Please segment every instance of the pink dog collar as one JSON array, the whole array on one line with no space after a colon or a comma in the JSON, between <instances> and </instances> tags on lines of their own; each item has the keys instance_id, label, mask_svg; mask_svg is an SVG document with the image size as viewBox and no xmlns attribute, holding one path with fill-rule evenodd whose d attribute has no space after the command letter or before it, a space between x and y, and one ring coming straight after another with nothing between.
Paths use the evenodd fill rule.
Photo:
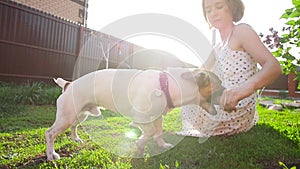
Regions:
<instances>
[{"instance_id":1,"label":"pink dog collar","mask_svg":"<svg viewBox=\"0 0 300 169\"><path fill-rule=\"evenodd\" d=\"M167 74L166 72L162 72L162 74L161 72L159 78L161 90L163 91L165 95L167 100L167 104L168 108L174 108L174 106L171 99L169 91L169 86Z\"/></svg>"}]
</instances>

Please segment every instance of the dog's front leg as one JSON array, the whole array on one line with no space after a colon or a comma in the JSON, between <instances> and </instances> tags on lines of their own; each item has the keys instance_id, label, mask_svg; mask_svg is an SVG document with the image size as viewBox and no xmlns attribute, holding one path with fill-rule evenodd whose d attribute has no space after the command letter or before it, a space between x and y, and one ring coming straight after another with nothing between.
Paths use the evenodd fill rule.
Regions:
<instances>
[{"instance_id":1,"label":"dog's front leg","mask_svg":"<svg viewBox=\"0 0 300 169\"><path fill-rule=\"evenodd\" d=\"M142 131L142 135L140 136L136 142L138 151L137 149L136 155L141 156L145 153L144 152L145 146L148 141L156 132L156 125L155 127L154 123L144 123L142 124L138 123L139 127Z\"/></svg>"},{"instance_id":2,"label":"dog's front leg","mask_svg":"<svg viewBox=\"0 0 300 169\"><path fill-rule=\"evenodd\" d=\"M144 134L140 136L136 142L137 148L137 150L136 155L139 156L143 156L145 148L146 143L147 143L150 138L148 135L144 135Z\"/></svg>"},{"instance_id":3,"label":"dog's front leg","mask_svg":"<svg viewBox=\"0 0 300 169\"><path fill-rule=\"evenodd\" d=\"M202 108L206 110L206 112L212 115L216 115L217 113L217 112L215 108L212 104L205 101L202 101L200 105Z\"/></svg>"},{"instance_id":4,"label":"dog's front leg","mask_svg":"<svg viewBox=\"0 0 300 169\"><path fill-rule=\"evenodd\" d=\"M169 148L173 147L173 145L165 142L163 139L162 134L163 136L163 128L162 123L163 125L163 120L161 116L159 119L158 117L158 119L154 121L154 126L155 124L156 131L154 135L154 138L157 144L161 147L165 148Z\"/></svg>"}]
</instances>

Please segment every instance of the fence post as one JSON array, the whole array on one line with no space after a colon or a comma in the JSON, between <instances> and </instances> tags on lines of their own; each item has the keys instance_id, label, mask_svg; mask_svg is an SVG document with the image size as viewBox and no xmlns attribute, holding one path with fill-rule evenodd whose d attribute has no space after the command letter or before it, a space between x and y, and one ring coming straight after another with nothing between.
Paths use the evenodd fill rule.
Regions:
<instances>
[{"instance_id":1,"label":"fence post","mask_svg":"<svg viewBox=\"0 0 300 169\"><path fill-rule=\"evenodd\" d=\"M80 76L80 72L81 68L80 67L80 63L78 62L80 58L79 59L80 55L83 41L83 26L80 25L79 28L78 36L77 41L78 42L77 45L78 43L77 48L76 59L74 67L74 70L76 70L76 72L73 71L73 77L71 78L74 78L74 73L76 74L75 78L81 77Z\"/></svg>"},{"instance_id":2,"label":"fence post","mask_svg":"<svg viewBox=\"0 0 300 169\"><path fill-rule=\"evenodd\" d=\"M288 93L289 97L293 97L297 96L295 95L296 89L296 83L294 79L295 79L295 75L294 73L290 73L288 76Z\"/></svg>"},{"instance_id":3,"label":"fence post","mask_svg":"<svg viewBox=\"0 0 300 169\"><path fill-rule=\"evenodd\" d=\"M82 44L83 39L82 41L83 35L83 26L79 26L78 40L77 53L76 55L77 59L79 58L81 50Z\"/></svg>"}]
</instances>

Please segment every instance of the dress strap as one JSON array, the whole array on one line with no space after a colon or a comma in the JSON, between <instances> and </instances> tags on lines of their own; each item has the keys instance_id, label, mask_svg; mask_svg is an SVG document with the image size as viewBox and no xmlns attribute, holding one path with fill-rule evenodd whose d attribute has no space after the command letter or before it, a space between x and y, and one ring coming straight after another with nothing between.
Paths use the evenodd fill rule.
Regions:
<instances>
[{"instance_id":1,"label":"dress strap","mask_svg":"<svg viewBox=\"0 0 300 169\"><path fill-rule=\"evenodd\" d=\"M230 39L235 28L235 27L234 25L231 31L227 37L225 43L223 43L225 47L226 44L227 46Z\"/></svg>"}]
</instances>

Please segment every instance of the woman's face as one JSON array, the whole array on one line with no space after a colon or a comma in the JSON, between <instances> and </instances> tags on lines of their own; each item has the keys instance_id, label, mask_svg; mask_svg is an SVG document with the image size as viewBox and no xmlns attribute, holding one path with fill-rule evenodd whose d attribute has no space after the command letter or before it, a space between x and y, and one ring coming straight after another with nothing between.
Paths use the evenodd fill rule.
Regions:
<instances>
[{"instance_id":1,"label":"woman's face","mask_svg":"<svg viewBox=\"0 0 300 169\"><path fill-rule=\"evenodd\" d=\"M214 27L218 29L223 27L224 25L233 23L233 18L232 13L229 7L228 8L227 0L204 0L204 8L208 22Z\"/></svg>"}]
</instances>

